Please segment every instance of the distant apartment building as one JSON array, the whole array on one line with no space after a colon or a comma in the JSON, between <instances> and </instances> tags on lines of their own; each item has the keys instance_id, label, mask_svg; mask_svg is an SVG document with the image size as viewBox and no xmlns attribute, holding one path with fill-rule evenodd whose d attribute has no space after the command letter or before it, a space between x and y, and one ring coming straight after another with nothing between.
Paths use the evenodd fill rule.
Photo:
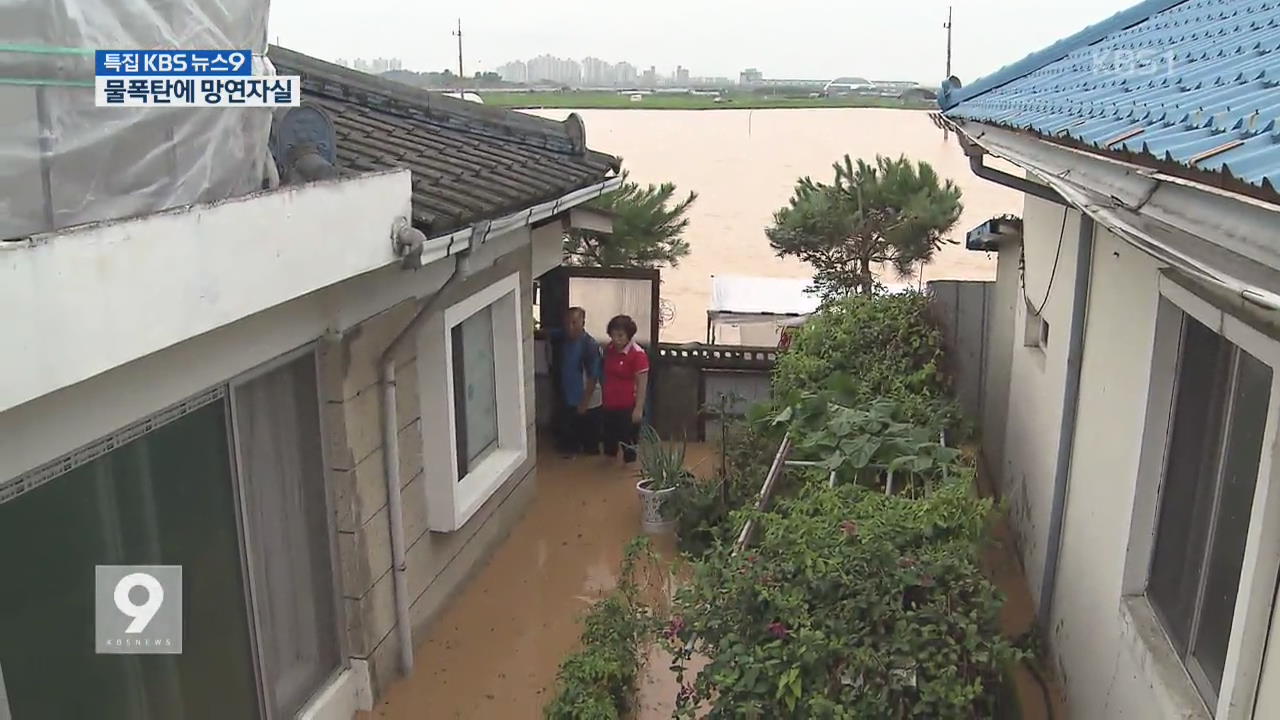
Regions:
<instances>
[{"instance_id":1,"label":"distant apartment building","mask_svg":"<svg viewBox=\"0 0 1280 720\"><path fill-rule=\"evenodd\" d=\"M551 83L576 87L625 87L639 85L641 76L636 66L628 62L613 63L596 57L586 57L580 62L544 54L526 61L510 61L496 68L496 72L504 81L526 83ZM652 65L644 74L644 82L655 87L660 79ZM680 66L674 77L679 83L689 84L689 70Z\"/></svg>"},{"instance_id":2,"label":"distant apartment building","mask_svg":"<svg viewBox=\"0 0 1280 720\"><path fill-rule=\"evenodd\" d=\"M682 86L686 86L690 84L690 71L682 66L677 66L677 67L674 79L676 84Z\"/></svg>"},{"instance_id":3,"label":"distant apartment building","mask_svg":"<svg viewBox=\"0 0 1280 720\"><path fill-rule=\"evenodd\" d=\"M578 62L571 59L563 59L548 54L544 54L527 61L527 72L528 82L548 81L557 84L574 86L582 84L582 67Z\"/></svg>"},{"instance_id":4,"label":"distant apartment building","mask_svg":"<svg viewBox=\"0 0 1280 720\"><path fill-rule=\"evenodd\" d=\"M619 63L615 67L615 80L617 85L635 85L639 76L639 72L636 66L624 61Z\"/></svg>"},{"instance_id":5,"label":"distant apartment building","mask_svg":"<svg viewBox=\"0 0 1280 720\"><path fill-rule=\"evenodd\" d=\"M528 68L525 62L516 60L506 63L498 67L496 71L503 80L509 82L523 83L528 81Z\"/></svg>"},{"instance_id":6,"label":"distant apartment building","mask_svg":"<svg viewBox=\"0 0 1280 720\"><path fill-rule=\"evenodd\" d=\"M655 66L652 66L643 72L642 84L648 87L653 87L657 85L657 75Z\"/></svg>"},{"instance_id":7,"label":"distant apartment building","mask_svg":"<svg viewBox=\"0 0 1280 720\"><path fill-rule=\"evenodd\" d=\"M371 74L378 74L389 71L403 69L403 64L401 58L379 58L369 59L357 58L350 61L340 58L336 60L336 64Z\"/></svg>"},{"instance_id":8,"label":"distant apartment building","mask_svg":"<svg viewBox=\"0 0 1280 720\"><path fill-rule=\"evenodd\" d=\"M616 84L616 69L613 64L595 57L586 57L581 64L582 82L588 86L610 86Z\"/></svg>"},{"instance_id":9,"label":"distant apartment building","mask_svg":"<svg viewBox=\"0 0 1280 720\"><path fill-rule=\"evenodd\" d=\"M742 71L739 76L739 84L745 86L751 86L763 83L764 78L762 72L755 68L749 68Z\"/></svg>"}]
</instances>

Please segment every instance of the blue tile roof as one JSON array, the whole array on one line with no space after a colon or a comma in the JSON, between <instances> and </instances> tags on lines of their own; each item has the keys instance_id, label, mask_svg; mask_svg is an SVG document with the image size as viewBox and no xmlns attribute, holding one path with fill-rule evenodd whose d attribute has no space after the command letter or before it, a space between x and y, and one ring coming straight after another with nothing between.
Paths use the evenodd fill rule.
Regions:
<instances>
[{"instance_id":1,"label":"blue tile roof","mask_svg":"<svg viewBox=\"0 0 1280 720\"><path fill-rule=\"evenodd\" d=\"M1029 131L1094 150L1216 173L1249 186L1280 193L1280 0L1150 0L961 89L945 88L940 100L946 117L972 120Z\"/></svg>"}]
</instances>

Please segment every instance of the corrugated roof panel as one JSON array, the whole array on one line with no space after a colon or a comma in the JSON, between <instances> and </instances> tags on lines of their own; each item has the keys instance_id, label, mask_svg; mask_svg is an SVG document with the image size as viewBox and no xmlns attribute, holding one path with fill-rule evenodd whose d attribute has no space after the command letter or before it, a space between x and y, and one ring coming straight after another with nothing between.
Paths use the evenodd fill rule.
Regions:
<instances>
[{"instance_id":1,"label":"corrugated roof panel","mask_svg":"<svg viewBox=\"0 0 1280 720\"><path fill-rule=\"evenodd\" d=\"M1280 188L1280 145L1274 132L1280 117L1280 0L1186 0L1179 2L1149 0L963 89L943 92L947 117L972 120L1034 132L1049 137L1066 138L1101 151L1150 156L1154 160L1229 174L1234 180L1275 191Z\"/></svg>"}]
</instances>

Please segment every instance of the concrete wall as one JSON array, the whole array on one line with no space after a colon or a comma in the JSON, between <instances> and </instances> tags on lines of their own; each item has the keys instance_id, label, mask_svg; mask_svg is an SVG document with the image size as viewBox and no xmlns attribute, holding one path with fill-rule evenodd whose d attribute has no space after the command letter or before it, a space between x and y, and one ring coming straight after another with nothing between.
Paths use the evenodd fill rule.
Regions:
<instances>
[{"instance_id":1,"label":"concrete wall","mask_svg":"<svg viewBox=\"0 0 1280 720\"><path fill-rule=\"evenodd\" d=\"M990 281L967 281L944 280L928 282L930 314L942 329L947 365L946 370L953 384L953 392L966 416L978 420L982 420L986 398L985 391L987 351L990 344L988 336L988 304L995 291L995 283Z\"/></svg>"},{"instance_id":2,"label":"concrete wall","mask_svg":"<svg viewBox=\"0 0 1280 720\"><path fill-rule=\"evenodd\" d=\"M1049 659L1066 689L1072 718L1207 718L1177 658L1160 646L1161 629L1137 608L1141 602L1126 598L1125 575L1130 552L1144 427L1147 419L1162 266L1103 227L1096 228L1082 361L1077 433L1071 453L1071 467L1053 615L1046 629ZM1026 309L1020 288L1010 304L1011 279L1018 276L1017 248L1002 249L995 304L988 319L1007 316L1001 336L992 335L988 377L998 372L999 352L1008 353L1009 370L1004 447L993 447L986 435L983 452L1002 482L1033 595L1039 604L1063 388L1070 293L1076 247L1076 218L1068 219L1057 275L1044 313L1051 326L1047 351L1023 346L1022 330ZM1028 293L1034 303L1042 300L1061 226L1061 210L1028 197L1025 230ZM1237 717L1280 717L1280 658L1269 652L1262 666L1257 708L1239 708ZM998 402L999 385L988 383L988 417L992 416L991 404Z\"/></svg>"},{"instance_id":3,"label":"concrete wall","mask_svg":"<svg viewBox=\"0 0 1280 720\"><path fill-rule=\"evenodd\" d=\"M392 265L322 289L138 359L0 413L0 481L6 481L203 390L216 386L308 343L318 342L327 471L338 534L339 568L346 615L346 649L361 679L367 670L380 693L398 674L390 571L390 547L377 392L377 357L414 312L415 300L436 292L447 281L453 260L445 260L412 272ZM439 414L449 406L420 391L425 383L443 383L448 370L441 357L421 357L443 329L438 311L423 327L424 342L408 344L397 360L399 436L414 638L420 642L433 616L504 536L532 497L534 484L532 319L524 322L525 384L530 456L461 531L442 535L425 532L424 455L432 437L424 439L423 424L440 421L423 407ZM528 312L532 304L529 231L523 228L492 239L473 253L471 277L449 290L438 305L440 309L513 272L520 272L522 312ZM367 682L347 673L341 681L354 687L344 701L368 702ZM326 708L312 707L308 712L327 713Z\"/></svg>"},{"instance_id":4,"label":"concrete wall","mask_svg":"<svg viewBox=\"0 0 1280 720\"><path fill-rule=\"evenodd\" d=\"M1003 461L1008 417L1011 371L1015 351L1014 342L1014 324L1019 304L1023 302L1019 275L1011 269L999 273L987 299L987 350L985 354L983 383L984 395L980 427L983 459L987 467L1000 468ZM1009 243L998 251L997 259L999 268L1016 268L1020 247ZM1004 497L1009 489L1003 485L1003 473L996 472L993 479L1000 495Z\"/></svg>"},{"instance_id":5,"label":"concrete wall","mask_svg":"<svg viewBox=\"0 0 1280 720\"><path fill-rule=\"evenodd\" d=\"M0 307L23 309L6 317L5 344L13 352L0 352L0 412L131 361L356 276L397 262L389 235L395 219L410 217L410 172L403 170L287 187L245 197L126 220L88 225L16 242L0 242Z\"/></svg>"},{"instance_id":6,"label":"concrete wall","mask_svg":"<svg viewBox=\"0 0 1280 720\"><path fill-rule=\"evenodd\" d=\"M1009 508L1010 518L1019 545L1033 599L1038 603L1043 572L1064 387L1069 327L1080 217L1078 212L1070 210L1063 228L1063 207L1029 196L1024 209L1024 237L1025 273L1021 288L1015 287L1013 329L1006 340L1011 348L1003 454L989 467L995 474ZM1050 327L1048 347L1024 347L1022 329L1028 310L1028 301L1040 308ZM1020 278L1017 248L1002 249L997 270L1000 277Z\"/></svg>"},{"instance_id":7,"label":"concrete wall","mask_svg":"<svg viewBox=\"0 0 1280 720\"><path fill-rule=\"evenodd\" d=\"M433 618L508 531L532 499L535 484L534 369L532 321L524 322L526 416L524 424L531 454L459 531L438 534L428 531L426 487L432 473L450 473L449 463L423 459L449 457L448 416L453 410L445 398L449 361L444 355L444 309L514 272L520 273L520 305L526 313L532 307L531 254L526 232L504 240L494 240L472 256L470 277L446 289L421 327L417 342L407 343L397 361L397 415L408 587L412 600L410 610L416 644L423 639ZM325 346L332 392L327 398L326 431L331 443L332 470L337 489L340 566L351 656L367 660L376 695L400 675L398 639L396 635L389 523L380 431L380 405L376 358L414 313L417 306L405 301Z\"/></svg>"},{"instance_id":8,"label":"concrete wall","mask_svg":"<svg viewBox=\"0 0 1280 720\"><path fill-rule=\"evenodd\" d=\"M1072 711L1082 717L1176 718L1177 706L1153 677L1154 668L1145 667L1147 654L1132 629L1126 629L1122 607L1122 586L1150 380L1152 347L1159 297L1157 263L1101 227L1097 232L1082 364L1077 431L1065 518L1059 574L1050 639L1057 669L1067 688Z\"/></svg>"}]
</instances>

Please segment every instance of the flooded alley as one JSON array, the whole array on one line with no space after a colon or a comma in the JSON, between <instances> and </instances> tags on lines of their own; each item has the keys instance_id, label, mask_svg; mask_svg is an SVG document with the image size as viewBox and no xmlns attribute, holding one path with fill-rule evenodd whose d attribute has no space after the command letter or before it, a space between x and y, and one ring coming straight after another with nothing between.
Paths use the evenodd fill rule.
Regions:
<instances>
[{"instance_id":1,"label":"flooded alley","mask_svg":"<svg viewBox=\"0 0 1280 720\"><path fill-rule=\"evenodd\" d=\"M540 453L536 497L528 510L496 552L434 622L427 640L417 648L417 665L411 679L396 681L386 698L361 720L452 720L456 718L515 720L540 717L542 707L554 690L557 666L577 645L581 628L579 620L590 604L613 588L626 543L640 532L634 468L589 457L563 458L550 451ZM670 708L658 709L675 697L675 689L664 676L644 680L641 701L654 709L644 717L670 717ZM706 445L689 446L689 466L699 472L710 471L712 456ZM674 543L667 537L655 539L655 549L666 558L674 557Z\"/></svg>"}]
</instances>

